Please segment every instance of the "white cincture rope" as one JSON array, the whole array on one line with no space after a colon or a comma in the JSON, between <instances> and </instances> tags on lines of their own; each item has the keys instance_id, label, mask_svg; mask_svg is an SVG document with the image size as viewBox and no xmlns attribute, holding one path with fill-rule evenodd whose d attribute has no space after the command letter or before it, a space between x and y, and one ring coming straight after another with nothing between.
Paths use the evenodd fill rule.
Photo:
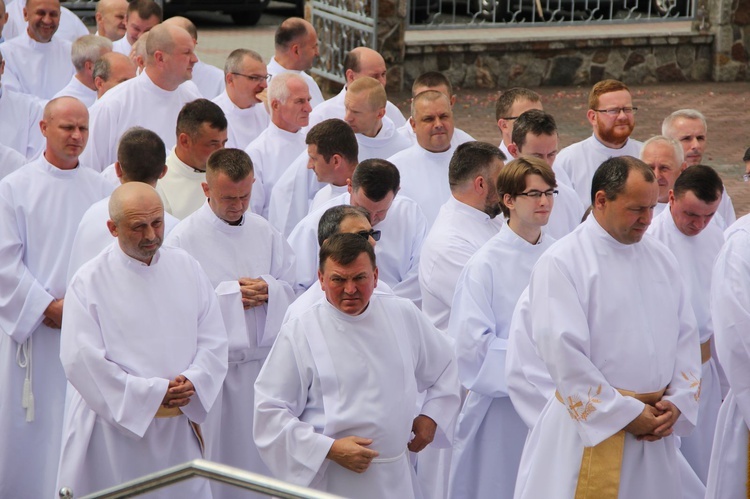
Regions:
<instances>
[{"instance_id":1,"label":"white cincture rope","mask_svg":"<svg viewBox=\"0 0 750 499\"><path fill-rule=\"evenodd\" d=\"M32 335L26 341L18 345L16 359L18 366L26 369L25 377L23 386L21 406L26 410L26 422L33 422L35 417L35 409L34 398L32 388Z\"/></svg>"}]
</instances>

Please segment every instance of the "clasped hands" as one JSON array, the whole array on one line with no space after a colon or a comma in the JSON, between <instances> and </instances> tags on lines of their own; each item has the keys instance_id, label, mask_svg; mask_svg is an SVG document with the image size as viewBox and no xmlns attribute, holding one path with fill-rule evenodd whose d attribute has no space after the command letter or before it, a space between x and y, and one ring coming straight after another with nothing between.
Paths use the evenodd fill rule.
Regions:
<instances>
[{"instance_id":1,"label":"clasped hands","mask_svg":"<svg viewBox=\"0 0 750 499\"><path fill-rule=\"evenodd\" d=\"M671 402L667 400L661 400L654 405L646 404L641 414L628 424L624 429L627 432L632 434L637 437L637 440L643 440L651 442L659 440L672 434L674 425L682 412Z\"/></svg>"},{"instance_id":2,"label":"clasped hands","mask_svg":"<svg viewBox=\"0 0 750 499\"><path fill-rule=\"evenodd\" d=\"M326 457L345 468L358 473L362 473L368 469L373 459L379 456L378 452L367 447L374 441L372 439L355 436L347 436L334 441ZM433 440L438 425L430 417L423 415L419 415L413 421L412 430L414 437L406 446L412 452L418 452L422 450Z\"/></svg>"},{"instance_id":3,"label":"clasped hands","mask_svg":"<svg viewBox=\"0 0 750 499\"><path fill-rule=\"evenodd\" d=\"M242 303L245 310L262 305L268 302L268 285L262 278L245 278L239 278L240 289L242 297Z\"/></svg>"},{"instance_id":4,"label":"clasped hands","mask_svg":"<svg viewBox=\"0 0 750 499\"><path fill-rule=\"evenodd\" d=\"M195 388L191 381L187 379L184 375L178 375L174 380L170 380L167 391L162 401L162 406L166 408L183 407L189 404L191 398L195 393Z\"/></svg>"}]
</instances>

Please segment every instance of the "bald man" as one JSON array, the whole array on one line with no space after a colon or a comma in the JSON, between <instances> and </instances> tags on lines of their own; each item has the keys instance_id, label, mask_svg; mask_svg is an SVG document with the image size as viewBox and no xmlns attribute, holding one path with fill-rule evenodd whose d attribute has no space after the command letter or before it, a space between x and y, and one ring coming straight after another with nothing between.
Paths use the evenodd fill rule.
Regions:
<instances>
[{"instance_id":1,"label":"bald man","mask_svg":"<svg viewBox=\"0 0 750 499\"><path fill-rule=\"evenodd\" d=\"M326 119L335 118L344 119L345 109L345 98L349 85L356 80L364 76L375 79L385 88L387 81L387 71L385 62L382 56L376 51L366 47L358 47L351 50L347 55L344 63L346 84L340 93L315 108L310 116L310 125L312 126ZM394 123L397 129L405 124L406 120L400 110L392 102L387 102L385 115Z\"/></svg>"},{"instance_id":2,"label":"bald man","mask_svg":"<svg viewBox=\"0 0 750 499\"><path fill-rule=\"evenodd\" d=\"M101 98L107 91L115 87L115 86L136 76L136 67L130 58L119 53L114 52L110 52L103 55L94 65L93 71L94 85L96 89L97 98Z\"/></svg>"},{"instance_id":3,"label":"bald man","mask_svg":"<svg viewBox=\"0 0 750 499\"><path fill-rule=\"evenodd\" d=\"M40 126L46 141L45 151L39 158L12 173L0 181L0 270L0 346L0 434L9 436L0 447L0 497L52 497L59 454L66 384L59 358L60 329L66 292L66 269L75 232L79 221L89 206L108 195L111 189L97 172L80 166L78 157L86 143L88 132L88 110L78 99L64 97L48 102Z\"/></svg>"},{"instance_id":4,"label":"bald man","mask_svg":"<svg viewBox=\"0 0 750 499\"><path fill-rule=\"evenodd\" d=\"M78 16L65 7L61 7L60 12L60 21L56 34L59 39L66 40L71 43L80 37L89 34L89 31ZM4 36L6 40L12 39L24 33L27 28L27 20L25 19L24 10L27 4L27 0L11 1L6 1L6 8L8 15L8 21L4 30Z\"/></svg>"},{"instance_id":5,"label":"bald man","mask_svg":"<svg viewBox=\"0 0 750 499\"><path fill-rule=\"evenodd\" d=\"M317 33L312 25L303 19L293 17L285 20L278 28L275 34L275 54L267 66L268 73L275 76L287 72L295 72L305 79L312 99L311 104L313 108L324 102L324 98L319 87L313 78L306 72L312 68L315 58L319 56Z\"/></svg>"},{"instance_id":6,"label":"bald man","mask_svg":"<svg viewBox=\"0 0 750 499\"><path fill-rule=\"evenodd\" d=\"M198 262L180 248L161 248L164 231L164 213L160 198L152 186L138 182L129 182L119 187L110 198L108 228L115 240L110 246L80 269L71 280L59 354L67 378L70 383L57 487L68 486L78 494L85 495L171 466L202 457L202 439L198 424L202 423L217 397L227 371L227 338L215 292ZM170 497L211 497L208 483L203 480L191 480L170 488Z\"/></svg>"},{"instance_id":7,"label":"bald man","mask_svg":"<svg viewBox=\"0 0 750 499\"><path fill-rule=\"evenodd\" d=\"M198 88L202 95L209 100L214 99L224 91L224 72L217 67L198 60L193 67L193 82ZM180 16L173 16L163 22L166 24L172 24L183 28L191 35L196 45L198 42L198 33L195 24L187 18Z\"/></svg>"},{"instance_id":8,"label":"bald man","mask_svg":"<svg viewBox=\"0 0 750 499\"><path fill-rule=\"evenodd\" d=\"M128 4L128 0L99 0L96 5L95 19L97 28L96 35L107 38L113 42L118 40L125 36L126 30L126 24L125 19L127 14Z\"/></svg>"},{"instance_id":9,"label":"bald man","mask_svg":"<svg viewBox=\"0 0 750 499\"><path fill-rule=\"evenodd\" d=\"M100 172L115 161L117 141L123 132L133 126L143 126L157 133L169 150L176 144L175 125L178 114L185 104L201 97L196 87L188 81L192 76L192 69L197 59L194 53L195 42L188 32L177 26L167 24L156 27L150 31L146 44L147 57L145 69L142 74L119 85L104 96L92 111L91 122L92 138L84 154L85 163Z\"/></svg>"},{"instance_id":10,"label":"bald man","mask_svg":"<svg viewBox=\"0 0 750 499\"><path fill-rule=\"evenodd\" d=\"M42 101L50 99L67 84L74 73L74 67L71 61L71 43L59 37L54 36L58 30L61 12L59 0L30 0L23 10L27 23L25 30L16 37L0 46L5 62L4 86L13 90L33 96Z\"/></svg>"}]
</instances>

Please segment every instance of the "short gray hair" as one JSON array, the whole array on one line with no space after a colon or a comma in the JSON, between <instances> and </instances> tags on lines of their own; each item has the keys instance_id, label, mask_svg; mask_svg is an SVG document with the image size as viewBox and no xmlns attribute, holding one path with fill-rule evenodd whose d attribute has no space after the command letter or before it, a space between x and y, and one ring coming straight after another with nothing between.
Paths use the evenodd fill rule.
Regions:
<instances>
[{"instance_id":1,"label":"short gray hair","mask_svg":"<svg viewBox=\"0 0 750 499\"><path fill-rule=\"evenodd\" d=\"M282 103L286 103L291 93L288 87L288 83L293 80L297 80L306 85L307 85L304 79L296 73L289 72L288 72L273 76L267 90L267 98L269 103L275 100L277 100Z\"/></svg>"},{"instance_id":2,"label":"short gray hair","mask_svg":"<svg viewBox=\"0 0 750 499\"><path fill-rule=\"evenodd\" d=\"M86 61L94 63L100 58L103 53L111 52L113 48L112 41L105 37L94 35L84 35L73 42L71 49L71 56L72 62L77 72L84 71Z\"/></svg>"},{"instance_id":3,"label":"short gray hair","mask_svg":"<svg viewBox=\"0 0 750 499\"><path fill-rule=\"evenodd\" d=\"M640 159L643 160L644 150L652 144L663 144L672 147L675 159L676 159L679 166L684 162L684 151L680 143L673 138L663 135L657 135L647 140L643 145L641 150Z\"/></svg>"},{"instance_id":4,"label":"short gray hair","mask_svg":"<svg viewBox=\"0 0 750 499\"><path fill-rule=\"evenodd\" d=\"M662 135L671 136L671 130L675 120L682 118L686 119L699 120L702 122L704 129L707 134L707 122L705 116L700 112L694 109L681 109L674 112L665 118L662 124L662 130L661 128Z\"/></svg>"},{"instance_id":5,"label":"short gray hair","mask_svg":"<svg viewBox=\"0 0 750 499\"><path fill-rule=\"evenodd\" d=\"M247 57L263 64L263 60L261 55L254 51L249 49L239 48L231 52L227 58L224 67L224 74L226 75L232 73L240 72L240 67L246 56Z\"/></svg>"}]
</instances>

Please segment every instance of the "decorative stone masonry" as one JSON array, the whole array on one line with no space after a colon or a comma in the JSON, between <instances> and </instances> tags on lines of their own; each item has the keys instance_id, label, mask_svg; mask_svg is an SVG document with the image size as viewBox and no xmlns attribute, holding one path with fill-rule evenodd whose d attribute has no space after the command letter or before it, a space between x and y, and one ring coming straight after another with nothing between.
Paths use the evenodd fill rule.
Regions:
<instances>
[{"instance_id":1,"label":"decorative stone masonry","mask_svg":"<svg viewBox=\"0 0 750 499\"><path fill-rule=\"evenodd\" d=\"M606 78L618 79L629 84L641 84L676 81L706 81L711 79L712 35L689 34L677 36L660 36L581 39L549 41L516 41L493 43L466 42L447 45L425 42L407 45L404 63L404 79L408 85L421 73L432 70L441 71L449 78L452 84L464 88L505 88L515 86L533 87L547 85L554 86L589 85Z\"/></svg>"},{"instance_id":2,"label":"decorative stone masonry","mask_svg":"<svg viewBox=\"0 0 750 499\"><path fill-rule=\"evenodd\" d=\"M733 81L750 80L750 68L748 68L750 43L750 2L743 0L738 1L728 0L706 0L709 4L707 9L713 24L713 30L716 34L714 67L713 68L713 81Z\"/></svg>"}]
</instances>

